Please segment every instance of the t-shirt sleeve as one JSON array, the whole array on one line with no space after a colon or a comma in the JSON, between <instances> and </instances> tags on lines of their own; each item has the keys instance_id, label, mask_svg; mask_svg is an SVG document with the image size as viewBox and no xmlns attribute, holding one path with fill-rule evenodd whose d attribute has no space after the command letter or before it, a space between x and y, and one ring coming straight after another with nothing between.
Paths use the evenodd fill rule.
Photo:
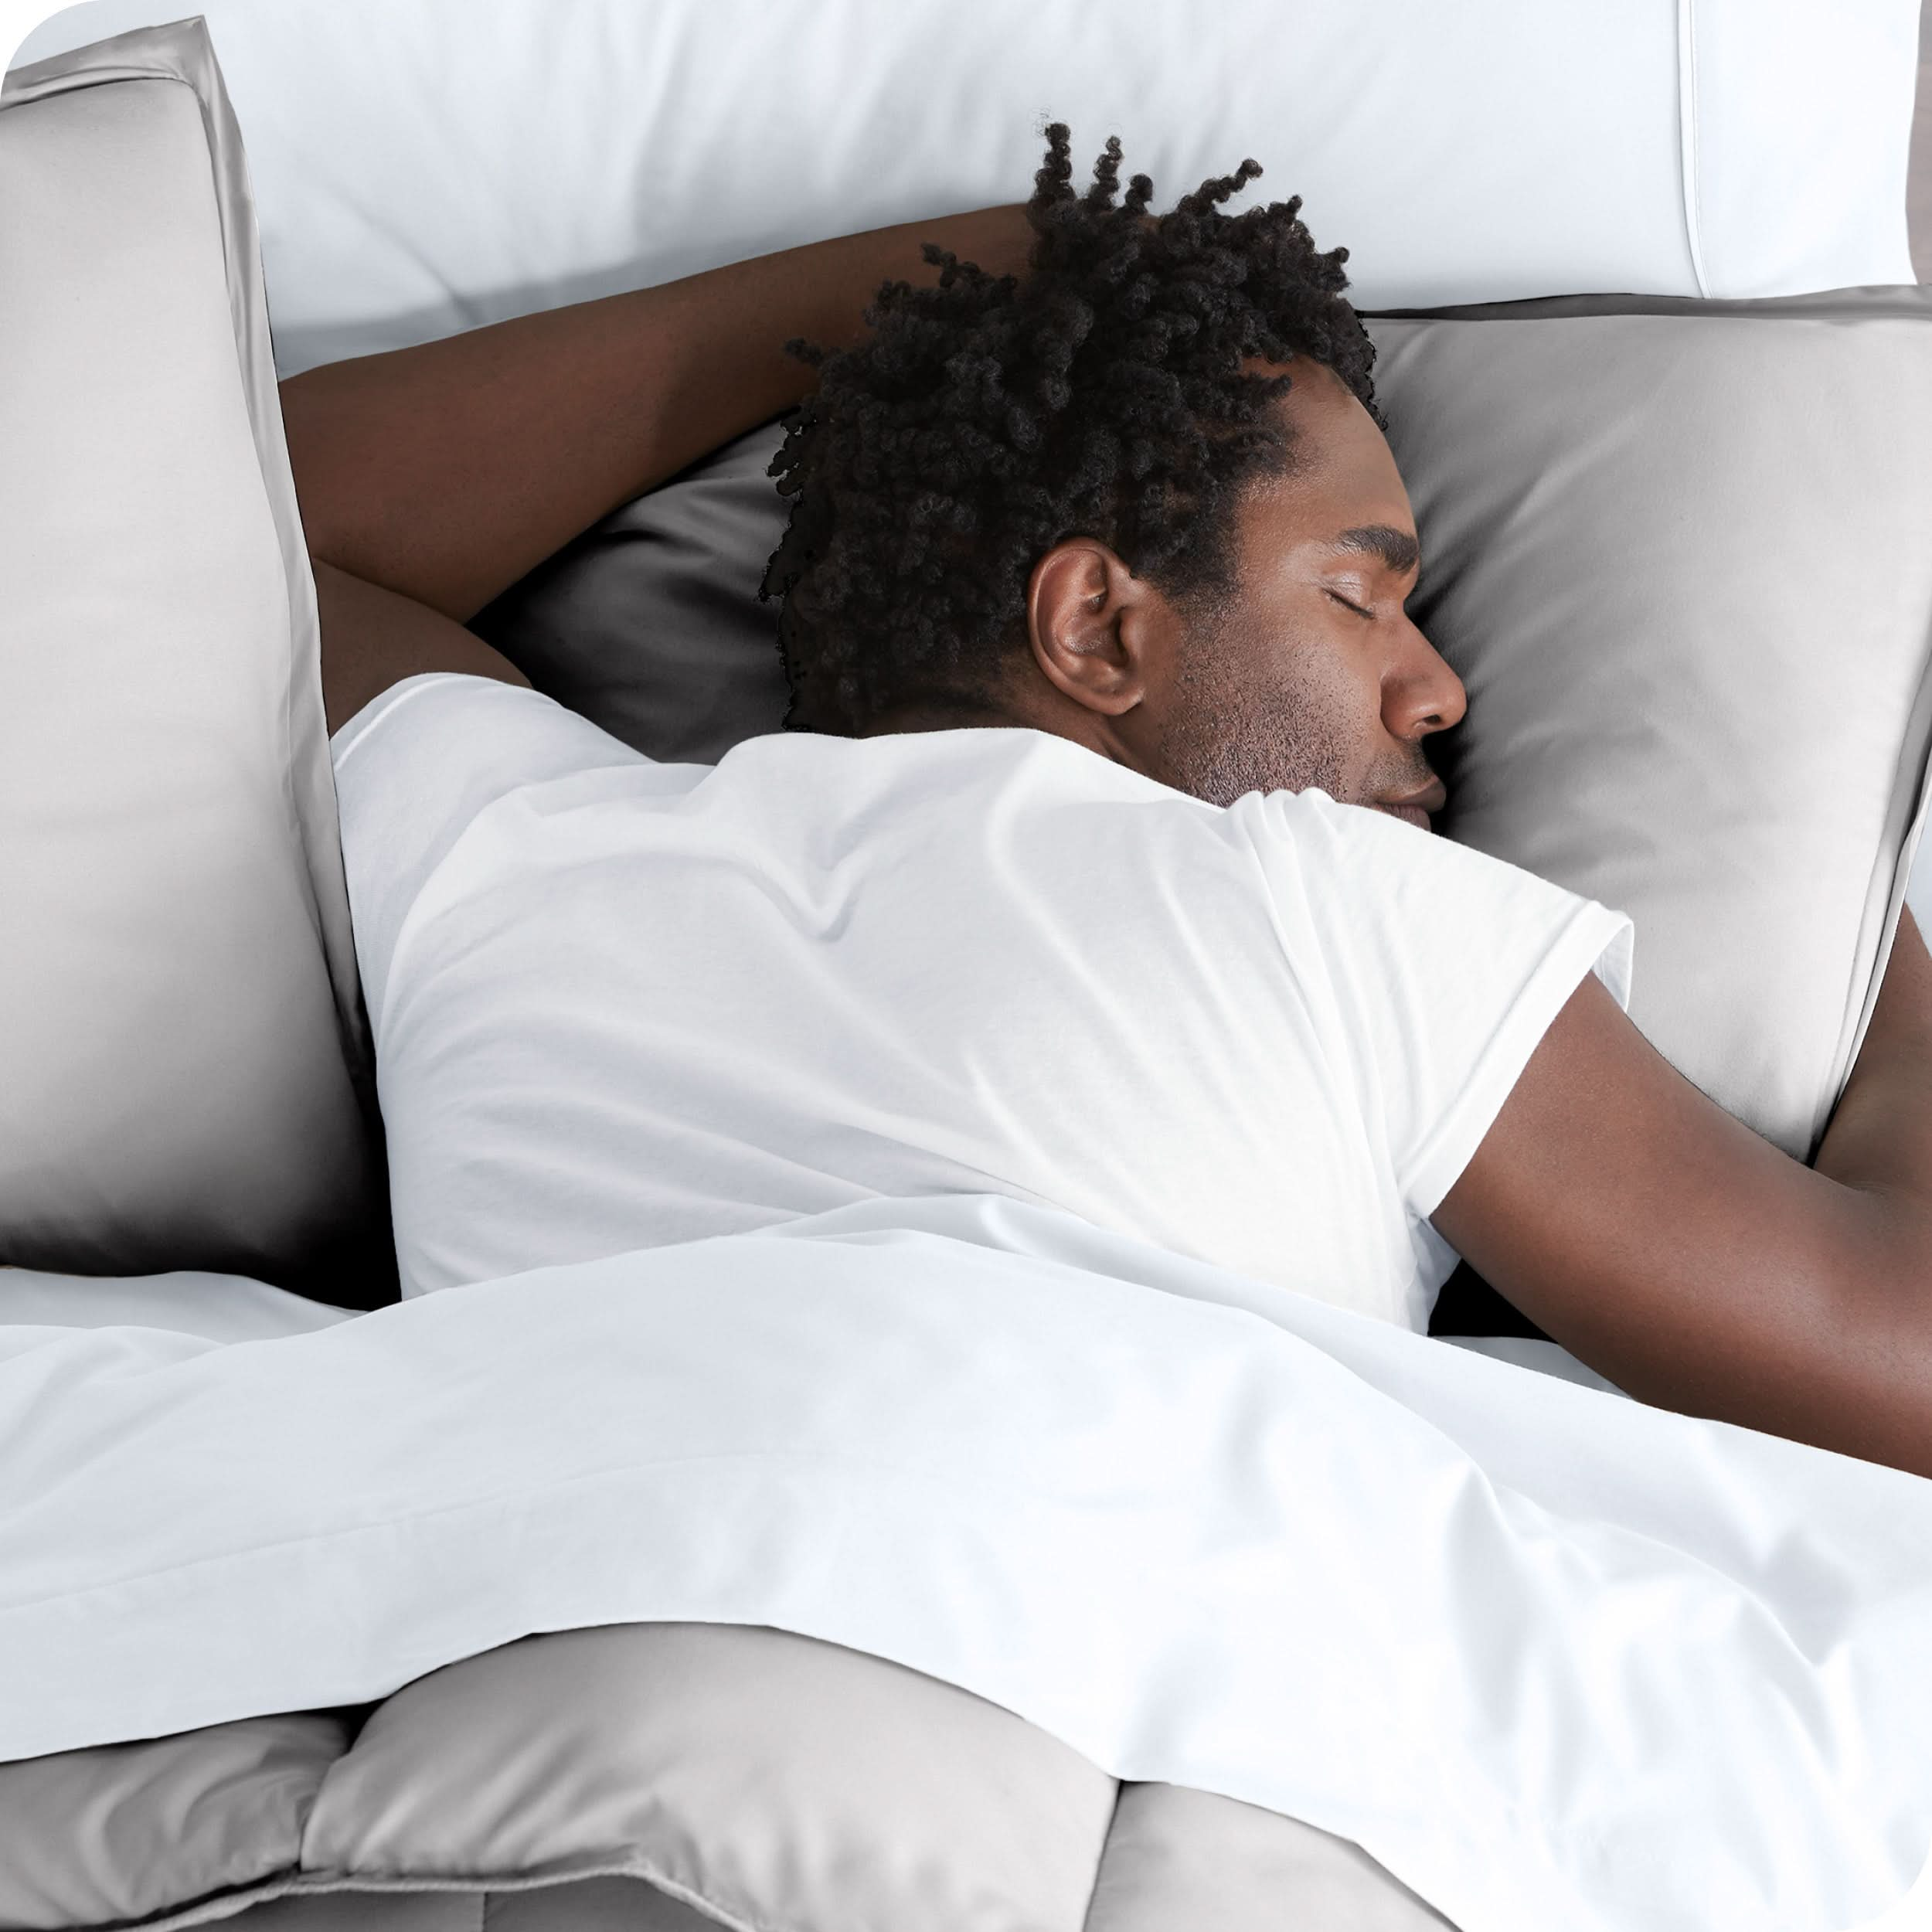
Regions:
<instances>
[{"instance_id":1,"label":"t-shirt sleeve","mask_svg":"<svg viewBox=\"0 0 1932 1932\"><path fill-rule=\"evenodd\" d=\"M649 764L641 754L551 699L519 685L460 672L429 672L404 679L369 702L331 739L344 863L360 975L372 1022L380 1038L383 1004L400 934L424 886L471 824L497 801L529 785L604 766Z\"/></svg>"},{"instance_id":2,"label":"t-shirt sleeve","mask_svg":"<svg viewBox=\"0 0 1932 1932\"><path fill-rule=\"evenodd\" d=\"M1514 865L1364 806L1338 804L1319 787L1266 795L1293 863L1270 861L1290 944L1311 944L1319 959L1339 1037L1335 1048L1355 1071L1365 1114L1385 1138L1403 1201L1418 1219L1431 1213L1468 1164L1545 1032L1586 975L1594 971L1624 1010L1628 1010L1635 930L1630 917Z\"/></svg>"}]
</instances>

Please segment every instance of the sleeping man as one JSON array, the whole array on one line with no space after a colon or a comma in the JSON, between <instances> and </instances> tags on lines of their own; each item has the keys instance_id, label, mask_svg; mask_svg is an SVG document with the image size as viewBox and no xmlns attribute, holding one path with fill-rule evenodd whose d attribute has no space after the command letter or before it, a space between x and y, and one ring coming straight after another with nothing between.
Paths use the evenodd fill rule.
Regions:
<instances>
[{"instance_id":1,"label":"sleeping man","mask_svg":"<svg viewBox=\"0 0 1932 1932\"><path fill-rule=\"evenodd\" d=\"M359 954L376 1040L404 1292L764 1226L871 1198L990 1191L1046 1206L1420 1330L1458 1255L1572 1353L1640 1399L1932 1474L1932 961L1906 913L1858 1066L1812 1167L1787 1157L1679 1076L1627 1018L1633 932L1626 916L1430 832L1445 798L1427 743L1464 715L1463 685L1403 611L1423 561L1337 250L1317 253L1294 202L1223 213L1253 163L1153 216L1145 176L1120 189L1117 141L1078 191L1057 126L1030 202L831 241L298 376L282 388L291 454L321 599L325 684ZM611 510L747 430L791 411L779 471L791 519L768 573L792 699L784 730L739 744L716 765L655 764L532 689L464 624L500 592Z\"/></svg>"}]
</instances>

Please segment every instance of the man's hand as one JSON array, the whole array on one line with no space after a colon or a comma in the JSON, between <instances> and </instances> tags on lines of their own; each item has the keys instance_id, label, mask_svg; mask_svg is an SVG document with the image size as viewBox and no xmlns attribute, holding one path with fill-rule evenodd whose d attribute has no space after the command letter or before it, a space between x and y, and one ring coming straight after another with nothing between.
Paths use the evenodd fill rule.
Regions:
<instances>
[{"instance_id":1,"label":"man's hand","mask_svg":"<svg viewBox=\"0 0 1932 1932\"><path fill-rule=\"evenodd\" d=\"M782 345L800 335L826 349L849 345L864 335L863 311L885 281L937 281L920 250L927 240L996 274L1023 272L1034 236L1020 204L876 230L769 255L664 284L491 325L434 343L329 365L290 379L280 387L291 464L309 549L315 557L464 622L536 564L613 509L719 445L798 403L816 379Z\"/></svg>"}]
</instances>

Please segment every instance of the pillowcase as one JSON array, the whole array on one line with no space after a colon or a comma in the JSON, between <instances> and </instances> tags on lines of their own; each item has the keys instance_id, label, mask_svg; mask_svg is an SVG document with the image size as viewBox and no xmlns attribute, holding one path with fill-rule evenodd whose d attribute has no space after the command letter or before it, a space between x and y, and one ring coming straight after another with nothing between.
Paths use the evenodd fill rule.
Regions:
<instances>
[{"instance_id":1,"label":"pillowcase","mask_svg":"<svg viewBox=\"0 0 1932 1932\"><path fill-rule=\"evenodd\" d=\"M714 763L741 739L780 730L790 699L778 648L778 604L759 601L759 586L786 526L787 508L767 469L784 437L781 421L754 429L604 518L473 617L468 627L505 653L538 689L656 760Z\"/></svg>"},{"instance_id":2,"label":"pillowcase","mask_svg":"<svg viewBox=\"0 0 1932 1932\"><path fill-rule=\"evenodd\" d=\"M1446 316L1373 318L1377 386L1425 551L1413 616L1465 681L1469 713L1442 743L1447 835L1633 913L1639 936L1631 1015L1655 1046L1709 1097L1798 1159L1813 1158L1869 1024L1923 828L1932 729L1932 292L1908 284L1746 302L1606 296L1473 307Z\"/></svg>"},{"instance_id":3,"label":"pillowcase","mask_svg":"<svg viewBox=\"0 0 1932 1932\"><path fill-rule=\"evenodd\" d=\"M1464 302L1606 288L1753 296L1911 278L1904 213L1919 0L1679 0L1637 8L1613 0L1536 7L1514 0L1416 1L1366 13L1358 0L1233 0L1211 9L1120 0L1100 15L1088 0L883 6L864 0L201 0L250 145L282 374L846 232L1025 198L1053 119L1069 123L1082 164L1117 132L1131 168L1152 175L1163 205L1252 155L1267 172L1234 206L1301 194L1322 245L1346 238L1356 299L1367 305ZM24 58L170 16L179 0L94 0L59 13L29 40Z\"/></svg>"},{"instance_id":4,"label":"pillowcase","mask_svg":"<svg viewBox=\"0 0 1932 1932\"><path fill-rule=\"evenodd\" d=\"M1430 746L1451 797L1437 830L1632 916L1637 933L1631 1016L1659 1049L1717 1102L1797 1158L1811 1158L1863 1039L1923 825L1932 714L1932 291L1906 285L1751 302L1585 297L1366 319L1378 349L1376 386L1417 516L1425 561L1411 612L1468 688L1468 716ZM605 520L481 613L476 626L543 689L653 757L713 760L739 737L780 728L786 701L771 607L754 594L785 514L765 467L781 439L776 424L753 433Z\"/></svg>"},{"instance_id":5,"label":"pillowcase","mask_svg":"<svg viewBox=\"0 0 1932 1932\"><path fill-rule=\"evenodd\" d=\"M0 1260L65 1274L134 1275L195 1268L243 1274L360 1306L394 1296L366 1021L359 1006L321 695L315 595L285 453L242 151L205 32L191 22L123 38L10 75L0 107L0 830L9 938L0 954Z\"/></svg>"}]
</instances>

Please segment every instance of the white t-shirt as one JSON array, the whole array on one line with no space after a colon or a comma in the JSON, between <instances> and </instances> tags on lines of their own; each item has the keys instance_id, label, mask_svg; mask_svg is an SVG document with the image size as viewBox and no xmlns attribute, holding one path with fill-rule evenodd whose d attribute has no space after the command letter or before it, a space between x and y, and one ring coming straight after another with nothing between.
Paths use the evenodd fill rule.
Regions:
<instances>
[{"instance_id":1,"label":"white t-shirt","mask_svg":"<svg viewBox=\"0 0 1932 1932\"><path fill-rule=\"evenodd\" d=\"M349 897L376 1053L405 1293L759 1226L879 1196L988 1191L1050 1206L1210 1262L1420 1330L1456 1256L1425 1219L1468 1162L1550 1021L1592 968L1627 1008L1634 931L1629 917L1505 862L1312 787L1208 804L1036 729L970 727L857 740L782 732L738 744L716 765L654 763L547 697L461 673L409 677L352 718L332 741Z\"/></svg>"}]
</instances>

